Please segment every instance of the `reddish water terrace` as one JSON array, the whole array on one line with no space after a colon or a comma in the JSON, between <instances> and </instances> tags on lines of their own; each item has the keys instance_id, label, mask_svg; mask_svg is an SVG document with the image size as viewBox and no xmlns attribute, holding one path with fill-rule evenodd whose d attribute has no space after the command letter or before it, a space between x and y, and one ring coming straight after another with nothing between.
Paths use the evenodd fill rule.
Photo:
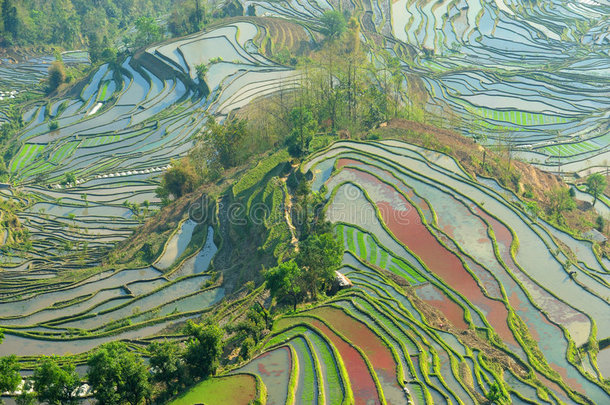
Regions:
<instances>
[{"instance_id":1,"label":"reddish water terrace","mask_svg":"<svg viewBox=\"0 0 610 405\"><path fill-rule=\"evenodd\" d=\"M351 317L341 310L327 307L322 307L308 312L308 314L316 315L331 324L333 328L362 350L370 362L377 375L383 389L387 404L400 403L406 399L402 389L397 380L397 366L390 350L380 339L376 334L363 323Z\"/></svg>"},{"instance_id":2,"label":"reddish water terrace","mask_svg":"<svg viewBox=\"0 0 610 405\"><path fill-rule=\"evenodd\" d=\"M345 366L356 404L370 405L373 404L380 404L377 388L369 371L366 363L358 351L351 345L336 334L322 322L314 318L303 316L305 317L290 317L291 321L307 323L318 330L322 335L329 339L331 343L337 350Z\"/></svg>"},{"instance_id":3,"label":"reddish water terrace","mask_svg":"<svg viewBox=\"0 0 610 405\"><path fill-rule=\"evenodd\" d=\"M464 309L452 300L448 298L444 292L431 284L425 284L420 286L416 287L416 294L420 299L439 310L453 325L461 329L468 329L468 326L464 319Z\"/></svg>"},{"instance_id":4,"label":"reddish water terrace","mask_svg":"<svg viewBox=\"0 0 610 405\"><path fill-rule=\"evenodd\" d=\"M419 213L404 196L399 194L395 189L372 175L352 168L347 167L342 169L349 171L356 176L358 182L367 190L379 190L378 195L370 195L379 209L383 220L394 236L422 260L430 270L483 311L486 318L504 342L515 347L519 347L507 323L508 311L502 302L487 298L482 292L476 282L466 270L457 256L442 245L438 241L422 223ZM390 195L394 201L400 201L400 212L383 197ZM399 181L389 172L385 171L386 178L390 181ZM347 163L340 160L337 165L343 166Z\"/></svg>"}]
</instances>

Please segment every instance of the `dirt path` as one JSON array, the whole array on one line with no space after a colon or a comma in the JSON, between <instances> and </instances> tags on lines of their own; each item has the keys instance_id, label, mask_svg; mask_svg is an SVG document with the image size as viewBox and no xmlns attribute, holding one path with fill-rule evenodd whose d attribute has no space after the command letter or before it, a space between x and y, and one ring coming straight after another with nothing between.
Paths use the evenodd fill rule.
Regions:
<instances>
[{"instance_id":1,"label":"dirt path","mask_svg":"<svg viewBox=\"0 0 610 405\"><path fill-rule=\"evenodd\" d=\"M284 184L285 186L283 190L284 194L284 204L285 202L284 214L285 220L289 228L291 235L291 243L295 250L295 253L299 251L298 239L296 236L296 229L292 221L292 197L287 191L286 183L288 176L287 174L285 177L280 177L280 179Z\"/></svg>"}]
</instances>

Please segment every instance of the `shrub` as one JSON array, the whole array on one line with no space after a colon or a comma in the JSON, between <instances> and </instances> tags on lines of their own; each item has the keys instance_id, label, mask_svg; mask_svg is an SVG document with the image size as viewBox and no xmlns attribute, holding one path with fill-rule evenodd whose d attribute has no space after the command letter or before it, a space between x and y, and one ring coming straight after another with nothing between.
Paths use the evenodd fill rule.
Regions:
<instances>
[{"instance_id":1,"label":"shrub","mask_svg":"<svg viewBox=\"0 0 610 405\"><path fill-rule=\"evenodd\" d=\"M49 68L48 85L48 92L50 93L56 90L61 84L65 82L66 76L65 68L62 62L58 61L54 61Z\"/></svg>"}]
</instances>

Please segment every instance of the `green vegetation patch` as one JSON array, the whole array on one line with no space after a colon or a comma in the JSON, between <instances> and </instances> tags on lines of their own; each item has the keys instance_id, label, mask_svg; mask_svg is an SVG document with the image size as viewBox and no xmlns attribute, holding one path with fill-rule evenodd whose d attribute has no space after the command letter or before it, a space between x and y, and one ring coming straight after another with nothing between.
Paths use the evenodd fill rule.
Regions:
<instances>
[{"instance_id":1,"label":"green vegetation patch","mask_svg":"<svg viewBox=\"0 0 610 405\"><path fill-rule=\"evenodd\" d=\"M50 156L50 162L58 164L68 157L72 155L79 145L81 141L72 141L63 145Z\"/></svg>"},{"instance_id":2,"label":"green vegetation patch","mask_svg":"<svg viewBox=\"0 0 610 405\"><path fill-rule=\"evenodd\" d=\"M259 183L271 170L283 162L289 161L289 153L285 150L281 150L261 161L252 169L247 172L233 187L233 194L237 195Z\"/></svg>"},{"instance_id":3,"label":"green vegetation patch","mask_svg":"<svg viewBox=\"0 0 610 405\"><path fill-rule=\"evenodd\" d=\"M99 146L120 141L122 137L119 135L109 135L105 136L101 136L91 137L86 139L82 141L81 146L84 147L92 147Z\"/></svg>"},{"instance_id":4,"label":"green vegetation patch","mask_svg":"<svg viewBox=\"0 0 610 405\"><path fill-rule=\"evenodd\" d=\"M36 144L29 144L25 143L21 149L18 155L14 160L11 166L11 171L14 172L26 167L28 163L36 159L37 156L41 153L45 146Z\"/></svg>"},{"instance_id":5,"label":"green vegetation patch","mask_svg":"<svg viewBox=\"0 0 610 405\"><path fill-rule=\"evenodd\" d=\"M245 374L238 374L225 377L213 378L204 381L200 383L180 397L170 402L173 405L190 405L200 403L208 405L247 404L254 400L257 394L255 377Z\"/></svg>"}]
</instances>

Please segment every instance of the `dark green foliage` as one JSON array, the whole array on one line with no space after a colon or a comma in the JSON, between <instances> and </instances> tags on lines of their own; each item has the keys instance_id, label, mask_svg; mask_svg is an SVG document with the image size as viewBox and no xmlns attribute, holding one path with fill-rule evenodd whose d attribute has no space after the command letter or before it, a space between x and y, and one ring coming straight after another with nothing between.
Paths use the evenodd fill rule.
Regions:
<instances>
[{"instance_id":1,"label":"dark green foliage","mask_svg":"<svg viewBox=\"0 0 610 405\"><path fill-rule=\"evenodd\" d=\"M62 62L58 61L54 61L49 68L48 85L48 92L50 93L56 90L61 84L65 82L66 78L65 68Z\"/></svg>"},{"instance_id":2,"label":"dark green foliage","mask_svg":"<svg viewBox=\"0 0 610 405\"><path fill-rule=\"evenodd\" d=\"M264 308L260 309L256 307L252 307L247 313L245 319L238 323L236 326L228 327L227 330L231 332L236 332L238 339L240 340L248 338L252 338L255 343L259 342L263 336L263 332L267 327L266 322L267 320L264 312Z\"/></svg>"},{"instance_id":3,"label":"dark green foliage","mask_svg":"<svg viewBox=\"0 0 610 405\"><path fill-rule=\"evenodd\" d=\"M58 45L71 49L85 45L84 39L88 39L90 45L92 33L100 39L107 38L120 38L121 31L131 26L139 17L146 16L150 17L164 15L169 11L172 0L166 0L58 0L4 0L2 4L2 17L4 30L0 30L0 36L17 45L29 45L33 44ZM104 52L105 46L98 53Z\"/></svg>"},{"instance_id":4,"label":"dark green foliage","mask_svg":"<svg viewBox=\"0 0 610 405\"><path fill-rule=\"evenodd\" d=\"M596 229L602 233L605 225L605 222L603 216L598 216L596 219Z\"/></svg>"},{"instance_id":5,"label":"dark green foliage","mask_svg":"<svg viewBox=\"0 0 610 405\"><path fill-rule=\"evenodd\" d=\"M302 107L296 107L290 112L289 119L291 130L290 136L287 140L288 150L291 155L297 157L305 155L309 152L309 145L317 129L317 123L314 118L312 113L308 108Z\"/></svg>"},{"instance_id":6,"label":"dark green foliage","mask_svg":"<svg viewBox=\"0 0 610 405\"><path fill-rule=\"evenodd\" d=\"M69 172L65 174L65 177L63 181L62 180L62 185L75 185L76 183L76 177L73 172Z\"/></svg>"},{"instance_id":7,"label":"dark green foliage","mask_svg":"<svg viewBox=\"0 0 610 405\"><path fill-rule=\"evenodd\" d=\"M217 123L212 116L208 121L209 129L207 135L207 139L212 143L213 148L216 152L218 161L225 169L235 166L241 162L242 158L242 154L239 148L242 140L246 134L246 120L232 119L226 121L221 125Z\"/></svg>"},{"instance_id":8,"label":"dark green foliage","mask_svg":"<svg viewBox=\"0 0 610 405\"><path fill-rule=\"evenodd\" d=\"M32 392L28 392L27 390L31 387L30 383L26 381L26 384L24 385L24 389L20 395L15 399L17 405L32 405L36 404L36 395Z\"/></svg>"},{"instance_id":9,"label":"dark green foliage","mask_svg":"<svg viewBox=\"0 0 610 405\"><path fill-rule=\"evenodd\" d=\"M112 62L116 59L117 51L111 45L109 41L107 36L104 36L102 42L96 32L89 33L89 55L91 60L93 64L100 62Z\"/></svg>"},{"instance_id":10,"label":"dark green foliage","mask_svg":"<svg viewBox=\"0 0 610 405\"><path fill-rule=\"evenodd\" d=\"M242 343L240 351L240 357L244 360L248 359L251 355L255 345L254 339L250 338L252 337L247 337Z\"/></svg>"},{"instance_id":11,"label":"dark green foliage","mask_svg":"<svg viewBox=\"0 0 610 405\"><path fill-rule=\"evenodd\" d=\"M335 39L339 37L346 31L347 25L345 18L341 12L334 10L330 11L326 11L320 18L320 21L322 25L321 33L328 39Z\"/></svg>"},{"instance_id":12,"label":"dark green foliage","mask_svg":"<svg viewBox=\"0 0 610 405\"><path fill-rule=\"evenodd\" d=\"M18 33L18 25L17 10L13 3L13 0L4 0L2 3L2 18L4 26L4 31L12 36L12 38L16 38Z\"/></svg>"},{"instance_id":13,"label":"dark green foliage","mask_svg":"<svg viewBox=\"0 0 610 405\"><path fill-rule=\"evenodd\" d=\"M135 21L136 32L130 41L130 46L137 48L143 47L154 42L157 42L163 39L163 30L159 24L151 17L142 16Z\"/></svg>"},{"instance_id":14,"label":"dark green foliage","mask_svg":"<svg viewBox=\"0 0 610 405\"><path fill-rule=\"evenodd\" d=\"M144 260L149 263L154 259L155 255L155 253L152 244L149 242L145 242L141 250L143 257Z\"/></svg>"},{"instance_id":15,"label":"dark green foliage","mask_svg":"<svg viewBox=\"0 0 610 405\"><path fill-rule=\"evenodd\" d=\"M208 70L207 65L206 65L202 63L196 66L197 76L200 82L204 82L205 80L205 76Z\"/></svg>"},{"instance_id":16,"label":"dark green foliage","mask_svg":"<svg viewBox=\"0 0 610 405\"><path fill-rule=\"evenodd\" d=\"M502 391L497 382L492 385L491 385L489 390L485 395L488 400L493 403L497 403L498 402L505 397L505 396Z\"/></svg>"},{"instance_id":17,"label":"dark green foliage","mask_svg":"<svg viewBox=\"0 0 610 405\"><path fill-rule=\"evenodd\" d=\"M165 389L163 395L167 397L174 395L180 387L184 385L186 381L186 366L182 357L183 352L178 343L171 341L166 341L162 342L153 342L149 347L150 358L149 360L152 376L152 381L164 385Z\"/></svg>"},{"instance_id":18,"label":"dark green foliage","mask_svg":"<svg viewBox=\"0 0 610 405\"><path fill-rule=\"evenodd\" d=\"M125 404L136 405L149 398L151 393L151 389L148 380L148 374L146 366L140 356L128 350L127 346L121 342L112 342L103 345L93 354L89 358L87 362L89 369L87 375L88 381L94 391L94 398L102 405L112 405Z\"/></svg>"},{"instance_id":19,"label":"dark green foliage","mask_svg":"<svg viewBox=\"0 0 610 405\"><path fill-rule=\"evenodd\" d=\"M185 330L186 334L189 336L184 357L190 377L194 379L204 379L214 374L219 364L219 360L222 353L223 343L222 345L223 331L217 325L211 324L206 325L202 324L196 324L189 321Z\"/></svg>"},{"instance_id":20,"label":"dark green foliage","mask_svg":"<svg viewBox=\"0 0 610 405\"><path fill-rule=\"evenodd\" d=\"M236 0L228 0L223 3L221 8L213 12L212 15L215 18L223 18L228 17L243 16L244 12L243 6L240 1Z\"/></svg>"},{"instance_id":21,"label":"dark green foliage","mask_svg":"<svg viewBox=\"0 0 610 405\"><path fill-rule=\"evenodd\" d=\"M323 234L314 234L310 236L304 241L300 243L300 250L296 260L297 264L303 269L305 282L309 293L314 297L326 288L334 278L334 273L339 267L341 263L343 254L343 247L331 232Z\"/></svg>"},{"instance_id":22,"label":"dark green foliage","mask_svg":"<svg viewBox=\"0 0 610 405\"><path fill-rule=\"evenodd\" d=\"M296 310L297 304L303 298L302 289L305 279L303 271L302 271L294 260L290 260L290 261L282 263L275 267L270 269L265 272L265 278L267 287L270 291L272 297L276 297L281 299L287 297L291 298L294 310Z\"/></svg>"},{"instance_id":23,"label":"dark green foliage","mask_svg":"<svg viewBox=\"0 0 610 405\"><path fill-rule=\"evenodd\" d=\"M305 240L312 234L321 234L331 232L331 225L326 221L324 208L326 201L324 197L324 192L321 188L320 193L312 192L309 183L306 179L302 179L297 187L295 192L297 199L297 204L294 209L297 213L296 218L293 222L300 230L300 239Z\"/></svg>"},{"instance_id":24,"label":"dark green foliage","mask_svg":"<svg viewBox=\"0 0 610 405\"><path fill-rule=\"evenodd\" d=\"M80 379L78 375L75 371L75 366L70 362L64 363L64 365L59 365L58 358L54 357L43 357L39 365L34 371L32 378L33 382L33 386L38 401L47 403L51 405L60 404L74 404L78 402L78 398L75 391L80 385Z\"/></svg>"},{"instance_id":25,"label":"dark green foliage","mask_svg":"<svg viewBox=\"0 0 610 405\"><path fill-rule=\"evenodd\" d=\"M11 392L15 391L18 387L21 381L21 377L19 373L20 366L15 355L0 358L0 392Z\"/></svg>"}]
</instances>

